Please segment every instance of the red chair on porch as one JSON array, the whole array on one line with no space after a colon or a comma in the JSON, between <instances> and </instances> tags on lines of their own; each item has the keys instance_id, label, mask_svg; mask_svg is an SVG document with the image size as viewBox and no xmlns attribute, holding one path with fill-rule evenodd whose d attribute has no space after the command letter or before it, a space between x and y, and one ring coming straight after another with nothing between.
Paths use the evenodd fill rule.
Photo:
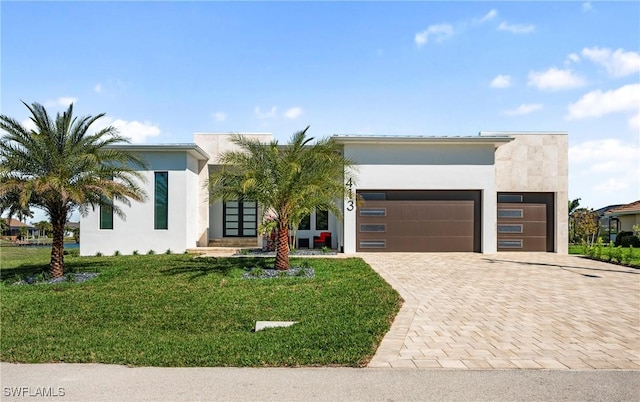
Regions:
<instances>
[{"instance_id":1,"label":"red chair on porch","mask_svg":"<svg viewBox=\"0 0 640 402\"><path fill-rule=\"evenodd\" d=\"M313 239L313 247L316 248L328 247L331 248L331 232L321 232L319 236L314 236Z\"/></svg>"}]
</instances>

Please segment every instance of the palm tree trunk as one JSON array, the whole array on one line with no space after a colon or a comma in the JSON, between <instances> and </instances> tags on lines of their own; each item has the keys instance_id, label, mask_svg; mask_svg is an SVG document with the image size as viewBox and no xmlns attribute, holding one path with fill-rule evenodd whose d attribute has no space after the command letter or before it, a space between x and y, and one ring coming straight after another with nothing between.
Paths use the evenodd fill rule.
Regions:
<instances>
[{"instance_id":1,"label":"palm tree trunk","mask_svg":"<svg viewBox=\"0 0 640 402\"><path fill-rule=\"evenodd\" d=\"M277 246L276 255L275 268L278 270L289 270L289 244L288 225L279 225L278 230Z\"/></svg>"},{"instance_id":2,"label":"palm tree trunk","mask_svg":"<svg viewBox=\"0 0 640 402\"><path fill-rule=\"evenodd\" d=\"M66 219L66 214L59 214L59 216L52 216L51 218L53 229L53 240L51 252L51 257L49 269L50 269L50 274L55 278L63 276L64 270L64 227Z\"/></svg>"}]
</instances>

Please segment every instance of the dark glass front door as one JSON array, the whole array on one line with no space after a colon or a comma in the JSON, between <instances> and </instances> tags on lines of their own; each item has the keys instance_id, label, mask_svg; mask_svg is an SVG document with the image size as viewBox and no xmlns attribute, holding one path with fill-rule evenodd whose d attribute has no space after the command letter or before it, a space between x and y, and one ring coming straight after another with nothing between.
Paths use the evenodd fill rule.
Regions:
<instances>
[{"instance_id":1,"label":"dark glass front door","mask_svg":"<svg viewBox=\"0 0 640 402\"><path fill-rule=\"evenodd\" d=\"M257 237L257 203L254 201L226 201L224 204L224 225L223 232L224 237Z\"/></svg>"}]
</instances>

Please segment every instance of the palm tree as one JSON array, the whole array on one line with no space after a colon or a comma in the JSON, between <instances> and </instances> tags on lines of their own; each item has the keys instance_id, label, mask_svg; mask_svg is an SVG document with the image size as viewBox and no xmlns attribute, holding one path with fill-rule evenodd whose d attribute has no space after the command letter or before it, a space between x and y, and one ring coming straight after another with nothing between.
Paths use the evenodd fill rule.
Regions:
<instances>
[{"instance_id":1,"label":"palm tree","mask_svg":"<svg viewBox=\"0 0 640 402\"><path fill-rule=\"evenodd\" d=\"M143 201L147 195L139 184L144 179L134 167L147 165L138 157L130 153L107 147L113 143L129 142L127 138L120 136L115 128L110 126L91 133L90 126L105 115L73 117L73 104L65 112L57 114L54 121L44 107L36 102L30 105L23 102L31 114L30 120L35 124L35 129L27 129L16 120L0 114L0 127L6 134L0 138L0 200L16 197L18 205L22 208L29 206L39 207L48 214L53 230L53 241L49 267L52 277L61 277L64 273L64 228L70 214L75 208L79 208L81 214L86 215L88 208L103 205L110 207L120 216L125 215L118 203L130 206L130 200Z\"/></svg>"},{"instance_id":2,"label":"palm tree","mask_svg":"<svg viewBox=\"0 0 640 402\"><path fill-rule=\"evenodd\" d=\"M26 218L33 218L34 214L33 213L28 205L24 206L20 205L20 196L18 192L12 191L14 192L9 192L0 197L0 215L7 211L8 211L8 217L9 221L13 216L17 217L20 222L26 223Z\"/></svg>"},{"instance_id":3,"label":"palm tree","mask_svg":"<svg viewBox=\"0 0 640 402\"><path fill-rule=\"evenodd\" d=\"M568 209L569 231L569 242L574 241L575 231L575 224L574 213L578 210L581 198L576 199L568 201Z\"/></svg>"},{"instance_id":4,"label":"palm tree","mask_svg":"<svg viewBox=\"0 0 640 402\"><path fill-rule=\"evenodd\" d=\"M223 167L210 177L209 188L212 202L218 199L226 200L255 200L262 208L263 214L270 213L274 215L277 222L277 242L275 268L279 270L289 270L289 227L298 224L301 217L314 207L329 211L341 218L339 203L348 193L345 183L350 177L350 172L353 168L353 162L342 155L341 146L333 139L322 139L311 145L313 138L306 138L308 127L292 135L289 145L282 146L275 140L267 144L239 135L232 136L232 142L240 147L240 151L228 151L221 154L219 159Z\"/></svg>"}]
</instances>

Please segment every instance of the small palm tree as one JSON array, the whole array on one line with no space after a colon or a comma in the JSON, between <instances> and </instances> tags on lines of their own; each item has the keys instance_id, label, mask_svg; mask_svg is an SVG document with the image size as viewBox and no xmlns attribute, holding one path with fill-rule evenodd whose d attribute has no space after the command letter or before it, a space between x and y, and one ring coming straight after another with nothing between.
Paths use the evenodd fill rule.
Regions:
<instances>
[{"instance_id":1,"label":"small palm tree","mask_svg":"<svg viewBox=\"0 0 640 402\"><path fill-rule=\"evenodd\" d=\"M277 221L276 270L287 270L289 266L289 228L299 223L300 218L314 207L329 211L341 218L341 211L338 203L348 195L345 183L350 177L350 173L353 168L353 162L343 156L341 147L333 138L322 139L312 144L313 138L306 138L308 127L292 135L289 145L281 146L274 140L267 144L239 135L232 136L232 142L240 147L241 151L228 151L221 154L219 159L223 167L211 176L209 185L212 202L218 199L229 200L255 200L262 207L263 213L272 213Z\"/></svg>"},{"instance_id":2,"label":"small palm tree","mask_svg":"<svg viewBox=\"0 0 640 402\"><path fill-rule=\"evenodd\" d=\"M143 201L147 196L139 184L144 179L134 167L147 165L138 157L130 153L107 147L113 143L129 142L127 138L120 136L115 128L110 126L92 133L89 127L104 115L73 117L73 105L53 120L42 105L35 103L29 105L23 102L30 112L35 128L31 130L23 126L16 120L0 114L0 127L6 134L0 138L0 200L13 200L21 208L32 206L41 208L48 214L52 226L53 240L49 269L53 278L64 275L64 228L70 214L75 208L79 208L81 214L86 215L88 208L103 205L111 207L119 216L124 216L123 211L114 201L130 206L130 200Z\"/></svg>"}]
</instances>

